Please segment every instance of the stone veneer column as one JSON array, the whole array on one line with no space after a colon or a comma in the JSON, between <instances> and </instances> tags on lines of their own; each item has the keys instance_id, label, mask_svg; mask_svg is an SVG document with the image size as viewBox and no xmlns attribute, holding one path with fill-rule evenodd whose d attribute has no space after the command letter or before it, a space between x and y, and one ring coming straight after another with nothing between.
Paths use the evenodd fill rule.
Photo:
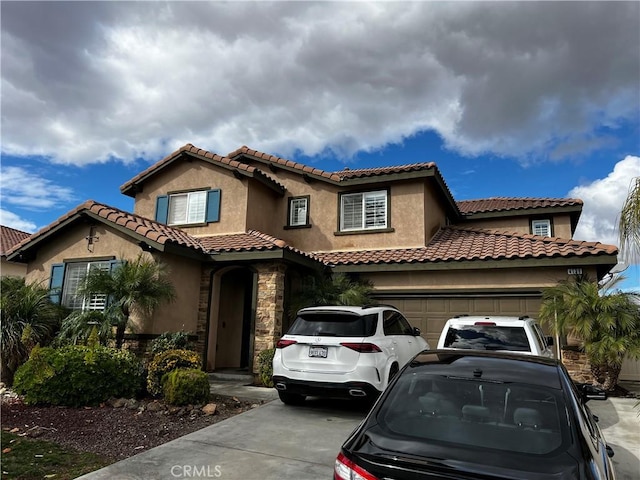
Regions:
<instances>
[{"instance_id":1,"label":"stone veneer column","mask_svg":"<svg viewBox=\"0 0 640 480\"><path fill-rule=\"evenodd\" d=\"M253 372L257 374L257 356L262 351L273 347L282 334L282 324L284 312L284 296L286 267L283 263L274 262L255 265L257 272L257 297L253 359Z\"/></svg>"},{"instance_id":2,"label":"stone veneer column","mask_svg":"<svg viewBox=\"0 0 640 480\"><path fill-rule=\"evenodd\" d=\"M212 267L207 266L203 266L201 270L201 277L198 304L198 312L196 329L195 333L198 338L195 346L196 350L201 356L203 362L203 366L206 370L206 355L205 346L207 334L207 324L209 323L208 310L210 291Z\"/></svg>"}]
</instances>

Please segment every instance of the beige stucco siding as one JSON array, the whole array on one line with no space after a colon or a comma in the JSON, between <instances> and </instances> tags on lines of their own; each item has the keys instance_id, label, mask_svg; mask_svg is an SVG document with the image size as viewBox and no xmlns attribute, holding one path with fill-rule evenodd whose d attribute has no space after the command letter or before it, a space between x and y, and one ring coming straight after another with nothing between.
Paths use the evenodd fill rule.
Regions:
<instances>
[{"instance_id":1,"label":"beige stucco siding","mask_svg":"<svg viewBox=\"0 0 640 480\"><path fill-rule=\"evenodd\" d=\"M172 192L188 191L202 189L221 189L220 220L206 225L188 226L179 226L193 236L245 232L246 228L247 216L247 197L248 179L241 180L235 177L232 172L199 160L192 161L179 161L161 170L144 183L143 191L136 194L135 200L134 213L151 219L155 219L157 197Z\"/></svg>"},{"instance_id":2,"label":"beige stucco siding","mask_svg":"<svg viewBox=\"0 0 640 480\"><path fill-rule=\"evenodd\" d=\"M424 184L424 228L425 226L424 234L425 244L429 242L432 237L436 234L441 227L445 226L446 222L446 216L440 198L435 193L432 181Z\"/></svg>"},{"instance_id":3,"label":"beige stucco siding","mask_svg":"<svg viewBox=\"0 0 640 480\"><path fill-rule=\"evenodd\" d=\"M531 217L525 216L506 216L488 219L466 220L461 226L494 230L512 233L527 234L531 234ZM552 236L568 239L572 238L570 216L567 214L557 214L543 217L533 217L536 218L549 218L552 223Z\"/></svg>"},{"instance_id":4,"label":"beige stucco siding","mask_svg":"<svg viewBox=\"0 0 640 480\"><path fill-rule=\"evenodd\" d=\"M255 230L281 238L279 234L286 220L286 201L280 195L258 182L251 182L247 195L247 203L246 226L247 230ZM285 205L284 214L283 210L282 205Z\"/></svg>"},{"instance_id":5,"label":"beige stucco siding","mask_svg":"<svg viewBox=\"0 0 640 480\"><path fill-rule=\"evenodd\" d=\"M4 277L12 276L19 277L25 277L27 270L27 265L22 263L12 262L6 261L3 256L0 262L0 275Z\"/></svg>"},{"instance_id":6,"label":"beige stucco siding","mask_svg":"<svg viewBox=\"0 0 640 480\"><path fill-rule=\"evenodd\" d=\"M35 259L29 263L26 278L28 282L41 281L48 287L52 265L76 260L89 261L113 258L122 259L134 259L142 252L136 241L116 230L100 225L96 226L93 232L98 238L92 247L92 251L88 250L86 238L89 234L90 224L82 224L66 228L64 235L52 237L48 242L42 242ZM176 331L182 329L194 332L197 320L198 301L200 274L200 263L182 258L155 253L154 258L167 264L176 292L177 298L175 304L164 304L154 312L154 324L139 318L134 319L137 333L161 333L168 330Z\"/></svg>"}]
</instances>

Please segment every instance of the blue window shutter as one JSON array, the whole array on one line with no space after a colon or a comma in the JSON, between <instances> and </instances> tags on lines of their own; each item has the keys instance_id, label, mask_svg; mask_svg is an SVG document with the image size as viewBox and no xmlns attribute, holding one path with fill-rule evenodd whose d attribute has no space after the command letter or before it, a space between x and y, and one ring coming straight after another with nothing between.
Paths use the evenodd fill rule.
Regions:
<instances>
[{"instance_id":1,"label":"blue window shutter","mask_svg":"<svg viewBox=\"0 0 640 480\"><path fill-rule=\"evenodd\" d=\"M207 223L211 222L215 222L219 221L220 217L220 204L221 192L219 188L214 190L209 190L207 193L207 200L206 221Z\"/></svg>"},{"instance_id":2,"label":"blue window shutter","mask_svg":"<svg viewBox=\"0 0 640 480\"><path fill-rule=\"evenodd\" d=\"M155 220L160 223L166 224L168 219L168 213L169 199L168 195L162 195L157 197L156 204L156 215Z\"/></svg>"},{"instance_id":3,"label":"blue window shutter","mask_svg":"<svg viewBox=\"0 0 640 480\"><path fill-rule=\"evenodd\" d=\"M63 283L64 279L65 264L63 263L61 264L53 264L51 267L51 273L49 287L50 290L49 297L52 303L57 304L61 303Z\"/></svg>"}]
</instances>

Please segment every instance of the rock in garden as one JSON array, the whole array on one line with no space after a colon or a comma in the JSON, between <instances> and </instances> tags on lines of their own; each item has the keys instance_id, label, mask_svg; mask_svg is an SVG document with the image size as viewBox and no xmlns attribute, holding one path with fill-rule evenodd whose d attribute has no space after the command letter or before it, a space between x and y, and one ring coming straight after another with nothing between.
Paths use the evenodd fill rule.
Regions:
<instances>
[{"instance_id":1,"label":"rock in garden","mask_svg":"<svg viewBox=\"0 0 640 480\"><path fill-rule=\"evenodd\" d=\"M215 403L210 403L202 407L202 412L206 415L211 415L215 414L217 406Z\"/></svg>"}]
</instances>

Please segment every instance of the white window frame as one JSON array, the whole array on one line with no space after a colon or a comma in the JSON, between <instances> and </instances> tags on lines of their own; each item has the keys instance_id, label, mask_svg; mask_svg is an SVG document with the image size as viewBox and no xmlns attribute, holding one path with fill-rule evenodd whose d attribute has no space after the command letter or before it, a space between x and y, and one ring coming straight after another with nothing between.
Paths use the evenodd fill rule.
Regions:
<instances>
[{"instance_id":1,"label":"white window frame","mask_svg":"<svg viewBox=\"0 0 640 480\"><path fill-rule=\"evenodd\" d=\"M531 225L533 235L544 236L551 236L551 223L549 219L544 219L540 220L532 220ZM544 229L546 233L540 231Z\"/></svg>"},{"instance_id":2,"label":"white window frame","mask_svg":"<svg viewBox=\"0 0 640 480\"><path fill-rule=\"evenodd\" d=\"M71 309L84 311L91 310L103 311L106 307L107 297L105 294L95 294L87 297L79 295L77 291L89 272L93 268L99 268L105 271L110 271L110 261L97 261L95 262L71 262L66 265L65 270L62 293L62 305Z\"/></svg>"},{"instance_id":3,"label":"white window frame","mask_svg":"<svg viewBox=\"0 0 640 480\"><path fill-rule=\"evenodd\" d=\"M168 225L181 225L205 223L206 219L207 199L207 190L179 193L169 195L168 205L167 222ZM176 212L176 202L180 199L186 199L186 204L184 207L184 212Z\"/></svg>"},{"instance_id":4,"label":"white window frame","mask_svg":"<svg viewBox=\"0 0 640 480\"><path fill-rule=\"evenodd\" d=\"M304 226L308 225L308 219L309 197L306 196L302 197L293 197L289 199L289 226Z\"/></svg>"},{"instance_id":5,"label":"white window frame","mask_svg":"<svg viewBox=\"0 0 640 480\"><path fill-rule=\"evenodd\" d=\"M346 232L354 231L384 229L388 228L388 190L380 190L376 191L352 193L345 193L340 196L340 231ZM360 197L360 205L354 204L354 208L349 212L345 211L345 205L348 200L352 199L356 199ZM347 216L351 217L352 222L346 222ZM377 210L382 209L382 211Z\"/></svg>"}]
</instances>

